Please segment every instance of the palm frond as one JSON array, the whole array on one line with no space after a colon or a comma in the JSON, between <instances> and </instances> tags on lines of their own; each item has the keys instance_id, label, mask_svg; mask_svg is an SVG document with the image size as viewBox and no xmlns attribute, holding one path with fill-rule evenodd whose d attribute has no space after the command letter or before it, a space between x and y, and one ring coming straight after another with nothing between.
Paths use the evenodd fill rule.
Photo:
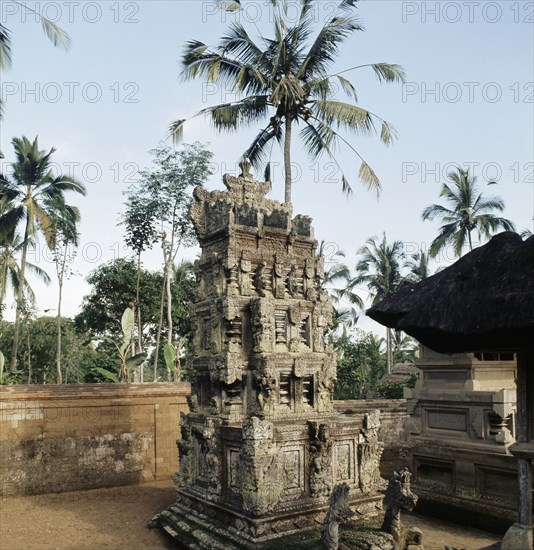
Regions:
<instances>
[{"instance_id":1,"label":"palm frond","mask_svg":"<svg viewBox=\"0 0 534 550\"><path fill-rule=\"evenodd\" d=\"M357 94L356 90L354 86L349 80L345 78L340 75L337 75L337 78L340 83L341 86L344 91L349 97L353 98L356 103L358 100Z\"/></svg>"},{"instance_id":2,"label":"palm frond","mask_svg":"<svg viewBox=\"0 0 534 550\"><path fill-rule=\"evenodd\" d=\"M365 183L369 190L377 190L377 194L381 188L381 184L379 178L370 166L366 162L362 160L359 171L359 176L363 183Z\"/></svg>"},{"instance_id":3,"label":"palm frond","mask_svg":"<svg viewBox=\"0 0 534 550\"><path fill-rule=\"evenodd\" d=\"M372 115L366 110L354 105L338 101L330 100L316 100L312 102L316 115L325 123L330 126L334 124L339 128L343 128L347 130L365 135L373 134L375 128Z\"/></svg>"},{"instance_id":4,"label":"palm frond","mask_svg":"<svg viewBox=\"0 0 534 550\"><path fill-rule=\"evenodd\" d=\"M55 47L60 47L66 50L70 49L71 41L70 36L60 27L55 23L45 17L41 17L41 23L43 31L47 37L52 43Z\"/></svg>"},{"instance_id":5,"label":"palm frond","mask_svg":"<svg viewBox=\"0 0 534 550\"><path fill-rule=\"evenodd\" d=\"M215 128L222 131L230 131L238 129L242 123L247 125L257 121L264 117L267 113L269 108L268 100L268 96L249 96L240 101L218 105L201 110L194 116L205 115L209 116Z\"/></svg>"},{"instance_id":6,"label":"palm frond","mask_svg":"<svg viewBox=\"0 0 534 550\"><path fill-rule=\"evenodd\" d=\"M273 138L281 143L283 131L282 132L283 122L275 127L271 123L264 129L260 131L249 147L245 152L243 156L250 159L253 166L257 168L264 163L267 157L266 147Z\"/></svg>"},{"instance_id":7,"label":"palm frond","mask_svg":"<svg viewBox=\"0 0 534 550\"><path fill-rule=\"evenodd\" d=\"M183 138L184 129L184 125L187 119L182 119L172 122L169 126L168 130L170 138L171 136L174 144L180 143Z\"/></svg>"},{"instance_id":8,"label":"palm frond","mask_svg":"<svg viewBox=\"0 0 534 550\"><path fill-rule=\"evenodd\" d=\"M441 205L437 204L434 204L427 207L423 210L422 217L424 221L428 220L432 220L436 217L443 216L453 216L454 212Z\"/></svg>"},{"instance_id":9,"label":"palm frond","mask_svg":"<svg viewBox=\"0 0 534 550\"><path fill-rule=\"evenodd\" d=\"M0 24L0 69L5 70L9 69L12 65L11 48L11 39L9 30L7 28Z\"/></svg>"},{"instance_id":10,"label":"palm frond","mask_svg":"<svg viewBox=\"0 0 534 550\"><path fill-rule=\"evenodd\" d=\"M335 16L323 26L311 47L299 71L298 76L304 80L308 80L316 75L325 75L329 66L331 65L337 56L339 50L339 46L352 32L363 30L363 28L355 17L351 16L339 17Z\"/></svg>"},{"instance_id":11,"label":"palm frond","mask_svg":"<svg viewBox=\"0 0 534 550\"><path fill-rule=\"evenodd\" d=\"M371 66L377 77L380 82L397 82L401 83L405 82L405 73L403 68L399 65L395 64L381 63L373 64Z\"/></svg>"},{"instance_id":12,"label":"palm frond","mask_svg":"<svg viewBox=\"0 0 534 550\"><path fill-rule=\"evenodd\" d=\"M389 123L383 120L381 130L381 140L386 146L390 146L397 137L398 137L395 128Z\"/></svg>"}]
</instances>

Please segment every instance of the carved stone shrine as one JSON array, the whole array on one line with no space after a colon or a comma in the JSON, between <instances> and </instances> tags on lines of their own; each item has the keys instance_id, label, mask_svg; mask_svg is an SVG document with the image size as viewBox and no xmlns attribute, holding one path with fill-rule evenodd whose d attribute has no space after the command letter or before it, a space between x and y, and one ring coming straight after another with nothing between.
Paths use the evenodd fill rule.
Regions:
<instances>
[{"instance_id":1,"label":"carved stone shrine","mask_svg":"<svg viewBox=\"0 0 534 550\"><path fill-rule=\"evenodd\" d=\"M332 395L336 371L336 356L325 343L325 333L331 321L332 308L320 285L323 274L323 262L315 257L316 246L309 216L292 216L291 207L266 198L271 184L255 182L244 163L240 177L223 176L226 191L195 189L191 215L203 253L196 266L197 288L190 314L194 333L193 351L189 366L192 382L190 413L181 417L180 470L173 478L179 491L176 503L154 518L152 525L160 525L185 548L262 548L287 535L307 529L320 529L334 484L345 483L350 487L351 503L358 518L367 518L380 512L381 504L379 464L383 445L378 441L379 411L348 418L333 410Z\"/></svg>"},{"instance_id":2,"label":"carved stone shrine","mask_svg":"<svg viewBox=\"0 0 534 550\"><path fill-rule=\"evenodd\" d=\"M516 389L515 383L517 366L513 353L484 352L443 355L422 345L421 356L416 365L421 370L421 376L414 389L405 389L410 414L407 464L414 473L414 489L420 498L419 510L447 516L458 521L468 521L481 527L506 529L516 517L518 487L516 462L508 449L515 441Z\"/></svg>"}]
</instances>

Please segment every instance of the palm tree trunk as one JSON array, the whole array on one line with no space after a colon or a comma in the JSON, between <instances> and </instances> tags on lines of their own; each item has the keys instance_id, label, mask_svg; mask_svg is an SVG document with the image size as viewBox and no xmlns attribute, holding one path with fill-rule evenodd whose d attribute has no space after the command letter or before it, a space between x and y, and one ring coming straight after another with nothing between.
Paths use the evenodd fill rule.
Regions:
<instances>
[{"instance_id":1,"label":"palm tree trunk","mask_svg":"<svg viewBox=\"0 0 534 550\"><path fill-rule=\"evenodd\" d=\"M286 117L284 149L284 159L285 181L285 204L290 206L291 202L292 181L291 162L291 142L292 124L292 120L290 117Z\"/></svg>"},{"instance_id":2,"label":"palm tree trunk","mask_svg":"<svg viewBox=\"0 0 534 550\"><path fill-rule=\"evenodd\" d=\"M386 335L387 357L387 374L391 373L392 366L393 362L392 343L392 338L391 329L388 327L386 330Z\"/></svg>"},{"instance_id":3,"label":"palm tree trunk","mask_svg":"<svg viewBox=\"0 0 534 550\"><path fill-rule=\"evenodd\" d=\"M27 349L28 357L27 361L28 371L28 384L31 384L32 373L31 354L31 346L30 335L29 320L26 325L27 329Z\"/></svg>"},{"instance_id":4,"label":"palm tree trunk","mask_svg":"<svg viewBox=\"0 0 534 550\"><path fill-rule=\"evenodd\" d=\"M468 230L468 238L470 250L471 252L473 249L472 245L471 232L472 231Z\"/></svg>"},{"instance_id":5,"label":"palm tree trunk","mask_svg":"<svg viewBox=\"0 0 534 550\"><path fill-rule=\"evenodd\" d=\"M10 365L10 372L15 372L17 364L17 356L19 340L21 307L23 298L27 251L29 239L29 226L30 224L29 213L27 213L27 217L22 251L21 264L19 278L20 284L17 293L16 314L14 326L13 344Z\"/></svg>"}]
</instances>

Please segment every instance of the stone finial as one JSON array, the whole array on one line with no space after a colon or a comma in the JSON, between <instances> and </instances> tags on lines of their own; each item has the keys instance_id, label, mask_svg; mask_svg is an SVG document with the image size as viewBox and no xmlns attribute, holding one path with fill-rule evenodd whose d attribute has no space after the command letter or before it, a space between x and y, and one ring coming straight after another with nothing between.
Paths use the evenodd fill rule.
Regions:
<instances>
[{"instance_id":1,"label":"stone finial","mask_svg":"<svg viewBox=\"0 0 534 550\"><path fill-rule=\"evenodd\" d=\"M243 158L239 164L239 166L241 170L239 177L248 178L252 178L251 170L252 166L250 159L246 158Z\"/></svg>"}]
</instances>

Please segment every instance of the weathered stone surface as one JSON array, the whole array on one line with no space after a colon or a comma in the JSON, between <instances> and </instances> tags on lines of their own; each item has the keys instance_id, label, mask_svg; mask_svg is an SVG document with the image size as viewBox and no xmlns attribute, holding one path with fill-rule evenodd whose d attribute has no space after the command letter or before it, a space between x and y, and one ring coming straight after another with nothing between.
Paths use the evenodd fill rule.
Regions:
<instances>
[{"instance_id":1,"label":"weathered stone surface","mask_svg":"<svg viewBox=\"0 0 534 550\"><path fill-rule=\"evenodd\" d=\"M174 512L160 516L160 524L177 532L185 508L199 526L203 525L202 517L210 517L209 537L218 538L217 529L227 530L230 545L235 535L242 545L262 543L295 531L313 527L316 517L324 515L329 495L335 483L344 482L351 488L351 505L356 505L361 517L378 512L380 482L379 463L383 446L378 439L380 412L361 411L350 418L335 411L331 400L337 364L333 350L325 344L325 332L332 318L332 308L319 286L325 269L315 255L316 247L310 218L301 215L291 219L291 208L265 197L270 184L255 182L245 168L241 177L224 176L227 191L196 190L191 215L203 252L196 265L198 288L190 308L194 337L189 369L192 374L192 405L190 414L181 418L180 471L174 476L179 496Z\"/></svg>"},{"instance_id":2,"label":"weathered stone surface","mask_svg":"<svg viewBox=\"0 0 534 550\"><path fill-rule=\"evenodd\" d=\"M414 389L406 392L409 398L408 409L412 413L408 424L408 453L406 463L414 473L414 489L420 497L419 511L440 514L446 510L450 518L490 528L505 528L514 521L518 490L516 461L509 451L515 439L513 418L516 408L515 378L517 366L512 353L502 354L467 353L442 355L423 347L421 357L417 363L421 376Z\"/></svg>"},{"instance_id":3,"label":"weathered stone surface","mask_svg":"<svg viewBox=\"0 0 534 550\"><path fill-rule=\"evenodd\" d=\"M176 418L180 412L187 410L186 396L191 391L188 383L171 384L107 384L6 386L0 387L0 495L38 494L134 484L150 480L167 478L178 466L174 443L179 434Z\"/></svg>"}]
</instances>

